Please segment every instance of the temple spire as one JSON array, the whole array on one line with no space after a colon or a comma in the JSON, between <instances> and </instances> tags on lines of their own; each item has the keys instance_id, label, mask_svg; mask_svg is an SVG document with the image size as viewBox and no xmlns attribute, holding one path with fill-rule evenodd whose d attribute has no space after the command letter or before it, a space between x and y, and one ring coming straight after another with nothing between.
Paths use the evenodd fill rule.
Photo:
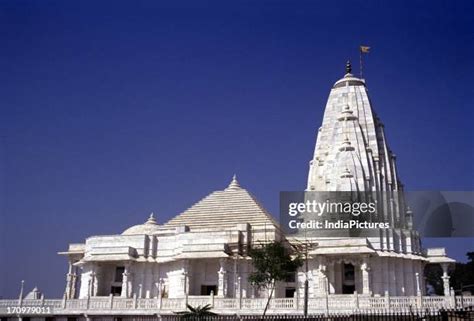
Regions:
<instances>
[{"instance_id":1,"label":"temple spire","mask_svg":"<svg viewBox=\"0 0 474 321\"><path fill-rule=\"evenodd\" d=\"M237 181L237 177L235 173L232 178L232 180L227 188L227 190L232 190L239 189L241 188L239 182Z\"/></svg>"},{"instance_id":2,"label":"temple spire","mask_svg":"<svg viewBox=\"0 0 474 321\"><path fill-rule=\"evenodd\" d=\"M154 213L152 212L149 217L145 224L151 224L156 225L157 223L157 222L154 216Z\"/></svg>"},{"instance_id":3,"label":"temple spire","mask_svg":"<svg viewBox=\"0 0 474 321\"><path fill-rule=\"evenodd\" d=\"M388 191L398 188L393 182L398 178L395 161L390 156L382 126L372 107L365 83L350 73L353 71L350 60L346 62L346 75L335 83L329 95L323 121L324 126L319 130L314 154L309 167L307 190L328 191L371 191L375 188ZM385 175L378 175L377 170L386 169ZM348 184L347 177L356 177L355 181Z\"/></svg>"}]
</instances>

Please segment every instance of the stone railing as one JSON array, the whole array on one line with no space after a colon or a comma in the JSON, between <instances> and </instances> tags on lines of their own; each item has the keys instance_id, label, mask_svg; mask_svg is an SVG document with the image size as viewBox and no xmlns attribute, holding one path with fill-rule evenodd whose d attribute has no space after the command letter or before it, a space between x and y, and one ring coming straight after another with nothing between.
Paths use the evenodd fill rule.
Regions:
<instances>
[{"instance_id":1,"label":"stone railing","mask_svg":"<svg viewBox=\"0 0 474 321\"><path fill-rule=\"evenodd\" d=\"M81 299L61 299L51 300L47 299L29 300L0 300L0 316L7 315L59 315L63 314L72 315L84 314L107 315L119 314L124 315L150 315L159 313L168 314L186 309L186 304L194 306L210 304L216 313L226 314L261 314L267 302L267 298L220 298L212 296L189 296L185 298L124 298L111 296L107 297L92 297ZM397 297L385 296L355 295L332 295L308 298L308 311L312 314L320 314L387 311L392 312L409 312L445 309L474 306L474 296L424 296ZM268 313L302 313L304 305L303 298L293 297L295 298L275 298L270 301Z\"/></svg>"}]
</instances>

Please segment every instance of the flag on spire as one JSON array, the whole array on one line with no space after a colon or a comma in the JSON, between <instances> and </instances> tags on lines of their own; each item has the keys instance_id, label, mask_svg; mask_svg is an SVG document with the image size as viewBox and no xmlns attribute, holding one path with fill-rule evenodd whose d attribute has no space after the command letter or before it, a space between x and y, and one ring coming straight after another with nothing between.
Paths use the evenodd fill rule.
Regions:
<instances>
[{"instance_id":1,"label":"flag on spire","mask_svg":"<svg viewBox=\"0 0 474 321\"><path fill-rule=\"evenodd\" d=\"M360 77L362 80L363 76L363 54L369 53L370 51L370 47L368 46L360 45L360 56L359 54L360 62Z\"/></svg>"},{"instance_id":2,"label":"flag on spire","mask_svg":"<svg viewBox=\"0 0 474 321\"><path fill-rule=\"evenodd\" d=\"M369 53L370 49L370 47L368 46L362 46L361 44L360 49L361 53Z\"/></svg>"}]
</instances>

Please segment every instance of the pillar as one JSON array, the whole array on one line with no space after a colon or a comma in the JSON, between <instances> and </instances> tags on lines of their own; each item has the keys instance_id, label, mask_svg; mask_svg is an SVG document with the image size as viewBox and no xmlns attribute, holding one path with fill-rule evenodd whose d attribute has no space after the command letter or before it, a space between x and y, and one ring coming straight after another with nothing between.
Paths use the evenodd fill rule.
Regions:
<instances>
[{"instance_id":1,"label":"pillar","mask_svg":"<svg viewBox=\"0 0 474 321\"><path fill-rule=\"evenodd\" d=\"M237 278L237 281L235 285L235 298L236 298L240 299L242 296L242 289L241 287L242 283L241 278L239 275Z\"/></svg>"},{"instance_id":2,"label":"pillar","mask_svg":"<svg viewBox=\"0 0 474 321\"><path fill-rule=\"evenodd\" d=\"M141 283L139 284L138 285L138 295L137 297L141 299L142 297L143 299L143 284Z\"/></svg>"},{"instance_id":3,"label":"pillar","mask_svg":"<svg viewBox=\"0 0 474 321\"><path fill-rule=\"evenodd\" d=\"M126 298L128 298L130 294L129 282L130 274L130 267L127 263L124 267L124 269L122 281L122 286L121 297Z\"/></svg>"},{"instance_id":4,"label":"pillar","mask_svg":"<svg viewBox=\"0 0 474 321\"><path fill-rule=\"evenodd\" d=\"M415 274L416 286L416 292L417 296L421 296L421 288L420 279L420 275L417 271Z\"/></svg>"},{"instance_id":5,"label":"pillar","mask_svg":"<svg viewBox=\"0 0 474 321\"><path fill-rule=\"evenodd\" d=\"M218 272L218 290L217 297L226 297L227 295L227 275L226 266L225 268L226 263L225 259L220 259L220 268Z\"/></svg>"},{"instance_id":6,"label":"pillar","mask_svg":"<svg viewBox=\"0 0 474 321\"><path fill-rule=\"evenodd\" d=\"M190 265L188 260L184 260L183 265L182 273L181 277L182 281L181 283L183 287L182 290L186 299L186 301L190 291L190 284L189 275Z\"/></svg>"},{"instance_id":7,"label":"pillar","mask_svg":"<svg viewBox=\"0 0 474 321\"><path fill-rule=\"evenodd\" d=\"M336 293L335 288L335 264L334 262L330 262L328 268L329 279L328 286L328 293L330 294L334 294Z\"/></svg>"},{"instance_id":8,"label":"pillar","mask_svg":"<svg viewBox=\"0 0 474 321\"><path fill-rule=\"evenodd\" d=\"M71 290L71 294L70 298L76 298L77 294L77 283L78 285L77 277L78 279L77 270L78 269L77 267L73 265L72 268L72 273Z\"/></svg>"},{"instance_id":9,"label":"pillar","mask_svg":"<svg viewBox=\"0 0 474 321\"><path fill-rule=\"evenodd\" d=\"M73 297L71 297L73 285L73 267L72 262L70 259L68 263L69 263L68 272L66 276L66 283L65 296L67 299L71 299Z\"/></svg>"},{"instance_id":10,"label":"pillar","mask_svg":"<svg viewBox=\"0 0 474 321\"><path fill-rule=\"evenodd\" d=\"M91 277L91 296L97 296L98 294L99 280L99 276L95 268L92 272Z\"/></svg>"},{"instance_id":11,"label":"pillar","mask_svg":"<svg viewBox=\"0 0 474 321\"><path fill-rule=\"evenodd\" d=\"M76 291L77 279L77 267L73 265L75 263L71 260L69 260L69 265L68 272L66 276L66 285L65 294L67 299L75 298L77 290Z\"/></svg>"},{"instance_id":12,"label":"pillar","mask_svg":"<svg viewBox=\"0 0 474 321\"><path fill-rule=\"evenodd\" d=\"M183 277L182 275L183 281L183 291L186 299L186 301L189 294L189 275L187 270L185 269L183 272Z\"/></svg>"},{"instance_id":13,"label":"pillar","mask_svg":"<svg viewBox=\"0 0 474 321\"><path fill-rule=\"evenodd\" d=\"M324 261L320 261L318 265L318 267L316 271L315 290L315 294L320 296L327 295L329 290L328 285L328 278L326 274L327 271L325 262Z\"/></svg>"},{"instance_id":14,"label":"pillar","mask_svg":"<svg viewBox=\"0 0 474 321\"><path fill-rule=\"evenodd\" d=\"M157 290L157 298L159 298L159 299L163 297L163 283L164 283L162 278L161 277L157 283L156 282Z\"/></svg>"},{"instance_id":15,"label":"pillar","mask_svg":"<svg viewBox=\"0 0 474 321\"><path fill-rule=\"evenodd\" d=\"M449 296L450 294L450 282L449 284L450 277L448 274L449 263L441 263L441 267L443 271L442 278L441 276L443 283L443 293L445 296Z\"/></svg>"},{"instance_id":16,"label":"pillar","mask_svg":"<svg viewBox=\"0 0 474 321\"><path fill-rule=\"evenodd\" d=\"M162 305L163 293L163 279L161 278L160 277L159 282L156 283L157 287L157 295L158 305L158 309L161 309Z\"/></svg>"},{"instance_id":17,"label":"pillar","mask_svg":"<svg viewBox=\"0 0 474 321\"><path fill-rule=\"evenodd\" d=\"M362 294L371 294L370 274L370 269L367 257L364 257L362 262L360 266L362 277Z\"/></svg>"}]
</instances>

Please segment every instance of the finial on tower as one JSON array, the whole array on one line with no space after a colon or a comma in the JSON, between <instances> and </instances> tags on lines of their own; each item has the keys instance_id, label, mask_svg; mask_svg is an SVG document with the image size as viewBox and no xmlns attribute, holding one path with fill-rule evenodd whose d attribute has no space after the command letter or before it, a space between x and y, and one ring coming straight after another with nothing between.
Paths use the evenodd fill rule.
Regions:
<instances>
[{"instance_id":1,"label":"finial on tower","mask_svg":"<svg viewBox=\"0 0 474 321\"><path fill-rule=\"evenodd\" d=\"M232 180L228 187L227 186L228 191L230 189L234 190L235 189L239 189L241 188L237 180L237 176L235 173L232 178Z\"/></svg>"},{"instance_id":2,"label":"finial on tower","mask_svg":"<svg viewBox=\"0 0 474 321\"><path fill-rule=\"evenodd\" d=\"M157 224L157 222L154 216L154 213L152 212L149 217L147 221L146 220L146 224Z\"/></svg>"},{"instance_id":3,"label":"finial on tower","mask_svg":"<svg viewBox=\"0 0 474 321\"><path fill-rule=\"evenodd\" d=\"M352 71L351 61L350 63L349 59L346 63L346 68L345 66L346 74L350 74Z\"/></svg>"}]
</instances>

